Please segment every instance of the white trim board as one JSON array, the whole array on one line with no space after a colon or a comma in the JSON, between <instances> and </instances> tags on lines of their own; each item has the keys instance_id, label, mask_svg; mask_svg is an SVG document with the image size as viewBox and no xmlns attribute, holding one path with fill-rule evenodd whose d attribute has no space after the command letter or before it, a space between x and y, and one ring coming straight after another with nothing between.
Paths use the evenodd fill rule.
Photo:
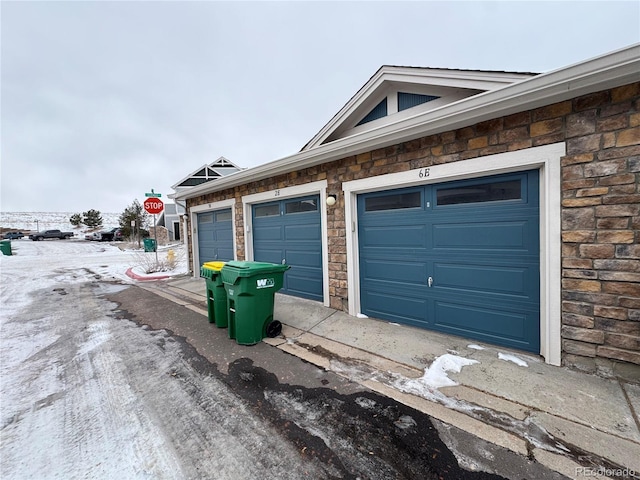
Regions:
<instances>
[{"instance_id":1,"label":"white trim board","mask_svg":"<svg viewBox=\"0 0 640 480\"><path fill-rule=\"evenodd\" d=\"M224 209L231 208L232 216L232 236L234 256L234 260L237 259L236 250L236 234L235 209L236 199L230 199L221 201L208 203L195 206L189 209L189 219L191 226L191 231L192 235L191 240L191 244L193 256L193 260L192 267L193 277L199 278L200 274L200 264L198 243L197 222L197 215L203 213L211 212Z\"/></svg>"},{"instance_id":2,"label":"white trim board","mask_svg":"<svg viewBox=\"0 0 640 480\"><path fill-rule=\"evenodd\" d=\"M327 181L324 180L300 185L272 190L265 192L243 196L242 201L244 224L245 256L246 260L252 261L254 258L252 230L252 207L257 204L285 199L305 196L319 194L320 198L321 228L323 285L323 302L324 306L330 306L328 266L329 262L328 249L327 226L327 208L334 208L326 205L325 201L327 193Z\"/></svg>"},{"instance_id":3,"label":"white trim board","mask_svg":"<svg viewBox=\"0 0 640 480\"><path fill-rule=\"evenodd\" d=\"M345 219L347 250L348 299L349 315L361 314L358 255L357 214L357 195L374 191L438 183L447 181L535 169L539 169L540 175L540 328L541 354L548 364L561 365L561 168L560 159L565 155L566 149L564 142L549 145L493 155L402 172L366 178L343 183L345 198Z\"/></svg>"}]
</instances>

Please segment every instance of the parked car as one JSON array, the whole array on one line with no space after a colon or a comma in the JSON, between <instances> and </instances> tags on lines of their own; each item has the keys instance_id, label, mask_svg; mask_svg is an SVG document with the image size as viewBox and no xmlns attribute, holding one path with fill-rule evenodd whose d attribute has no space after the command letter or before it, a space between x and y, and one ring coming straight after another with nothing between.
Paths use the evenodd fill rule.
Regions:
<instances>
[{"instance_id":1,"label":"parked car","mask_svg":"<svg viewBox=\"0 0 640 480\"><path fill-rule=\"evenodd\" d=\"M99 232L92 232L94 233L86 234L85 236L85 240L94 241L100 241L101 237Z\"/></svg>"},{"instance_id":2,"label":"parked car","mask_svg":"<svg viewBox=\"0 0 640 480\"><path fill-rule=\"evenodd\" d=\"M74 236L74 232L64 232L60 230L56 229L54 230L48 230L39 232L29 235L29 238L34 241L38 241L48 239L69 239Z\"/></svg>"},{"instance_id":3,"label":"parked car","mask_svg":"<svg viewBox=\"0 0 640 480\"><path fill-rule=\"evenodd\" d=\"M18 231L19 232L8 232L4 234L3 238L6 239L20 239L24 237L24 235L23 233Z\"/></svg>"},{"instance_id":4,"label":"parked car","mask_svg":"<svg viewBox=\"0 0 640 480\"><path fill-rule=\"evenodd\" d=\"M124 237L120 228L113 228L112 230L99 232L100 237L99 241L123 241Z\"/></svg>"}]
</instances>

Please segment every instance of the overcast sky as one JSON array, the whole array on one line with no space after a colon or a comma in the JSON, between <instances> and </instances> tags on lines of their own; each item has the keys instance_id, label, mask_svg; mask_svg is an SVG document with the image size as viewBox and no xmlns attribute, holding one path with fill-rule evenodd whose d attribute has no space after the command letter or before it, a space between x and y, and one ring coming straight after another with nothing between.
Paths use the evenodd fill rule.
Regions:
<instances>
[{"instance_id":1,"label":"overcast sky","mask_svg":"<svg viewBox=\"0 0 640 480\"><path fill-rule=\"evenodd\" d=\"M242 167L251 167L294 154L325 125L364 83L384 64L410 66L536 72L547 72L640 42L640 1L496 2L398 2L255 2L75 1L15 2L1 1L1 212L82 212L90 209L118 213L153 188L165 198L173 184L222 155Z\"/></svg>"}]
</instances>

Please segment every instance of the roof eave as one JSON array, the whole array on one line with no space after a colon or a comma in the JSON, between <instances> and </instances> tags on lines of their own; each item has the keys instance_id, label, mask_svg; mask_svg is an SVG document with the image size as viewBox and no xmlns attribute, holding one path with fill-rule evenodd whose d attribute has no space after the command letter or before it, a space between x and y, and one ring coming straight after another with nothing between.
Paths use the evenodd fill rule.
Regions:
<instances>
[{"instance_id":1,"label":"roof eave","mask_svg":"<svg viewBox=\"0 0 640 480\"><path fill-rule=\"evenodd\" d=\"M322 144L338 127L362 102L368 98L386 82L390 84L396 83L401 84L407 83L436 85L441 87L446 86L487 91L494 90L510 84L530 78L535 74L525 73L521 74L491 71L462 70L431 68L403 67L384 65L376 72L364 86L359 89L334 117L310 140L306 143L302 150L312 149Z\"/></svg>"},{"instance_id":2,"label":"roof eave","mask_svg":"<svg viewBox=\"0 0 640 480\"><path fill-rule=\"evenodd\" d=\"M496 90L477 95L410 118L297 153L293 155L242 171L218 180L212 185L205 184L175 195L175 199L184 200L234 187L252 181L257 181L380 148L425 136L472 125L476 123L562 101L582 95L635 82L640 81L640 44L636 44L611 53L557 70Z\"/></svg>"}]
</instances>

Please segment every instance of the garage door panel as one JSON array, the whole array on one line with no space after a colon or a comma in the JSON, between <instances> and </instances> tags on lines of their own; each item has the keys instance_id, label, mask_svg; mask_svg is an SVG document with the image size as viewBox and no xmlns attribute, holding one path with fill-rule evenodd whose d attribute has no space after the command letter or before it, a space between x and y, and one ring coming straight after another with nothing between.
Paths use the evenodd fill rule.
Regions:
<instances>
[{"instance_id":1,"label":"garage door panel","mask_svg":"<svg viewBox=\"0 0 640 480\"><path fill-rule=\"evenodd\" d=\"M254 257L259 261L272 263L281 264L284 257L284 252L279 248L271 248L273 249L265 248L261 248L254 251Z\"/></svg>"},{"instance_id":2,"label":"garage door panel","mask_svg":"<svg viewBox=\"0 0 640 480\"><path fill-rule=\"evenodd\" d=\"M371 290L363 293L364 299L369 306L367 315L375 317L387 319L398 322L424 326L427 322L427 299L394 294L390 294L384 290Z\"/></svg>"},{"instance_id":3,"label":"garage door panel","mask_svg":"<svg viewBox=\"0 0 640 480\"><path fill-rule=\"evenodd\" d=\"M234 259L234 251L232 246L226 247L220 246L222 247L218 247L218 260L225 261L229 261Z\"/></svg>"},{"instance_id":4,"label":"garage door panel","mask_svg":"<svg viewBox=\"0 0 640 480\"><path fill-rule=\"evenodd\" d=\"M233 233L231 227L227 230L221 231L217 231L215 236L215 240L218 242L228 243L232 243L233 239Z\"/></svg>"},{"instance_id":5,"label":"garage door panel","mask_svg":"<svg viewBox=\"0 0 640 480\"><path fill-rule=\"evenodd\" d=\"M254 241L281 241L283 236L283 232L281 226L254 225Z\"/></svg>"},{"instance_id":6,"label":"garage door panel","mask_svg":"<svg viewBox=\"0 0 640 480\"><path fill-rule=\"evenodd\" d=\"M286 259L287 264L294 264L298 267L303 267L301 266L320 268L321 270L322 262L322 256L320 251L312 251L298 250L286 249L284 258Z\"/></svg>"},{"instance_id":7,"label":"garage door panel","mask_svg":"<svg viewBox=\"0 0 640 480\"><path fill-rule=\"evenodd\" d=\"M286 240L301 241L309 240L316 241L321 238L321 228L319 224L303 223L304 224L288 225L285 226L285 236Z\"/></svg>"},{"instance_id":8,"label":"garage door panel","mask_svg":"<svg viewBox=\"0 0 640 480\"><path fill-rule=\"evenodd\" d=\"M286 275L286 285L288 294L304 298L320 301L322 301L322 295L311 293L314 292L322 291L322 282L321 277L316 274L319 272L297 268L296 267L295 274L293 269L288 271Z\"/></svg>"},{"instance_id":9,"label":"garage door panel","mask_svg":"<svg viewBox=\"0 0 640 480\"><path fill-rule=\"evenodd\" d=\"M531 275L530 269L524 268L503 267L491 265L452 264L438 263L434 265L435 289L441 289L445 288L459 290L461 294L465 291L472 291L490 294L509 295L529 298L531 289L530 280Z\"/></svg>"},{"instance_id":10,"label":"garage door panel","mask_svg":"<svg viewBox=\"0 0 640 480\"><path fill-rule=\"evenodd\" d=\"M425 285L428 277L427 270L427 264L423 262L391 261L387 259L385 260L367 260L361 263L360 267L363 275L368 281L375 280L379 280L389 282L399 282L407 284L412 284Z\"/></svg>"},{"instance_id":11,"label":"garage door panel","mask_svg":"<svg viewBox=\"0 0 640 480\"><path fill-rule=\"evenodd\" d=\"M425 225L406 225L394 226L392 230L389 225L381 225L383 226L367 227L364 228L364 241L362 244L362 248L373 247L386 247L401 248L405 247L412 248L422 248L426 247L427 241L427 229Z\"/></svg>"},{"instance_id":12,"label":"garage door panel","mask_svg":"<svg viewBox=\"0 0 640 480\"><path fill-rule=\"evenodd\" d=\"M361 311L367 315L416 325L539 353L539 320L540 298L538 171L531 171L423 186L420 195L426 201L410 203L411 208L398 208L401 200L411 193L417 200L416 187L394 190L386 195L379 192L358 195L358 228Z\"/></svg>"},{"instance_id":13,"label":"garage door panel","mask_svg":"<svg viewBox=\"0 0 640 480\"><path fill-rule=\"evenodd\" d=\"M434 248L475 249L508 249L527 250L529 234L528 222L492 222L483 223L433 224L433 242Z\"/></svg>"},{"instance_id":14,"label":"garage door panel","mask_svg":"<svg viewBox=\"0 0 640 480\"><path fill-rule=\"evenodd\" d=\"M532 340L530 337L532 333L528 325L532 323L530 315L525 312L512 312L501 309L480 308L470 305L435 301L435 316L438 320L436 325L440 330L457 335L466 336L472 333L475 338L482 339L491 343L496 343L527 350ZM537 331L533 334L538 335Z\"/></svg>"}]
</instances>

